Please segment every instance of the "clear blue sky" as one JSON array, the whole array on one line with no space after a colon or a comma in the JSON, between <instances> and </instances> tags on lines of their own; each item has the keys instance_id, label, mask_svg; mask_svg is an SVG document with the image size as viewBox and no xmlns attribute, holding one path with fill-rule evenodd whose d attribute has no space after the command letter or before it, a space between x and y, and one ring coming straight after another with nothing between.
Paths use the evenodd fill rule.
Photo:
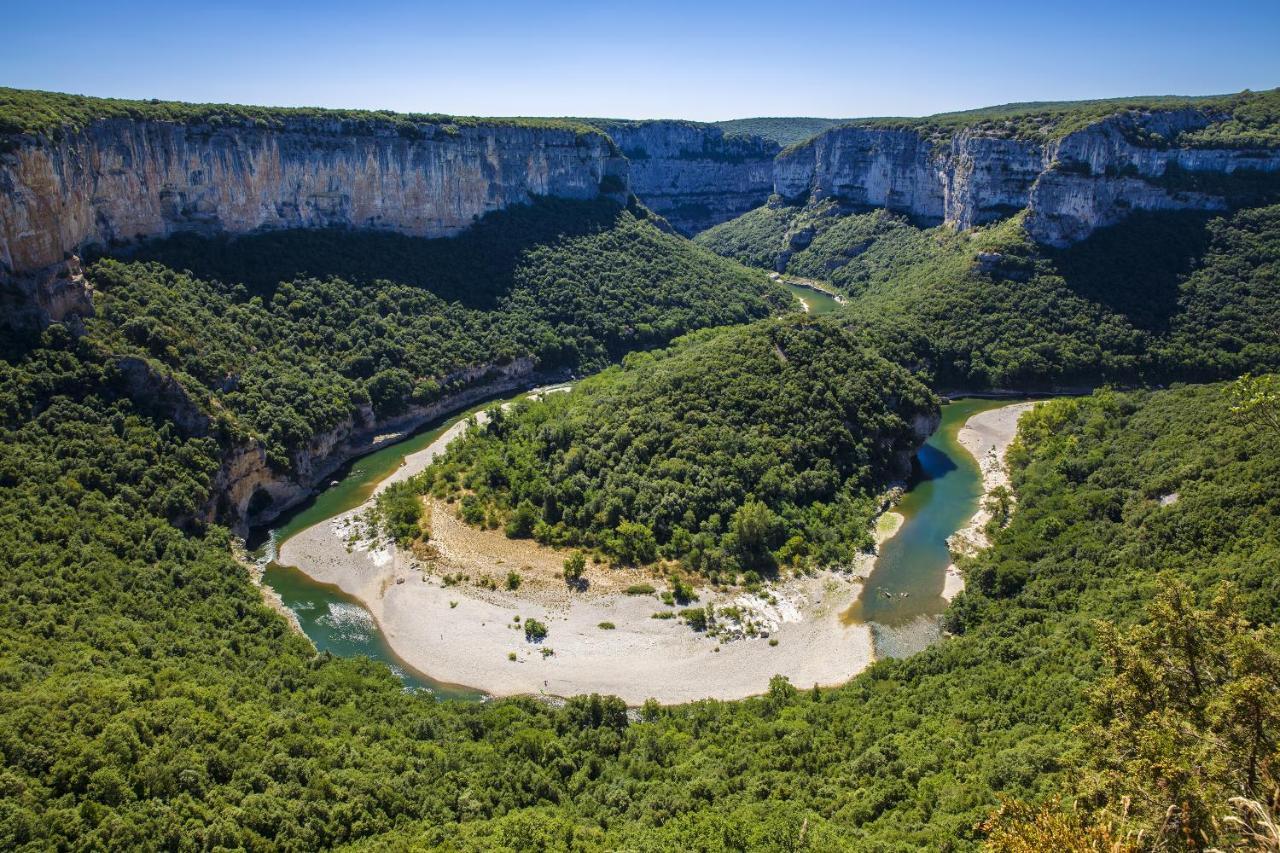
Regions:
<instances>
[{"instance_id":1,"label":"clear blue sky","mask_svg":"<svg viewBox=\"0 0 1280 853\"><path fill-rule=\"evenodd\" d=\"M1015 101L1077 99L1139 94L1203 94L1280 86L1280 0L1017 2L812 2L805 0L714 2L650 0L577 2L474 0L447 2L243 2L81 2L77 0L6 0L0 13L0 84L106 96L268 104L379 108L485 115L560 115L713 119L767 115L864 116L925 114Z\"/></svg>"}]
</instances>

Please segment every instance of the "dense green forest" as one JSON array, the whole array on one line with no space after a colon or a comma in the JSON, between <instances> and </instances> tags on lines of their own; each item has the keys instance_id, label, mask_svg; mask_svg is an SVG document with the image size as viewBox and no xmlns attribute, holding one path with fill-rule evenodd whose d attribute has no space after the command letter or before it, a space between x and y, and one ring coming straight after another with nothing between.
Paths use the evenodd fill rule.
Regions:
<instances>
[{"instance_id":1,"label":"dense green forest","mask_svg":"<svg viewBox=\"0 0 1280 853\"><path fill-rule=\"evenodd\" d=\"M828 281L852 298L848 316L880 337L893 351L910 353L923 362L934 381L949 387L1015 387L1088 385L1100 380L1124 383L1223 378L1280 367L1280 336L1274 320L1280 313L1280 206L1249 208L1227 215L1188 213L1138 214L1063 251L1039 247L1025 234L1019 217L964 233L945 228L921 229L890 212L847 213L831 200L808 207L790 207L776 202L698 235L696 242L750 265L772 269L798 233L810 241L781 257L786 273Z\"/></svg>"},{"instance_id":2,"label":"dense green forest","mask_svg":"<svg viewBox=\"0 0 1280 853\"><path fill-rule=\"evenodd\" d=\"M466 369L531 356L542 369L596 370L629 351L661 345L692 328L745 322L791 305L786 294L763 277L654 228L643 209L626 210L609 201L573 202L547 199L491 215L459 237L433 240L364 232L294 230L233 239L178 237L145 246L129 260L105 258L87 268L95 289L96 316L88 321L89 338L113 353L148 358L160 374L173 373L224 434L258 439L276 465L288 468L292 452L368 404L379 417L431 402L467 383Z\"/></svg>"},{"instance_id":3,"label":"dense green forest","mask_svg":"<svg viewBox=\"0 0 1280 853\"><path fill-rule=\"evenodd\" d=\"M465 126L518 126L568 130L596 136L598 129L579 121L564 119L463 117L438 114L398 113L388 110L329 109L312 107L268 107L232 104L201 104L173 101L102 98L62 93L0 87L0 134L43 134L56 138L82 129L94 121L108 119L128 119L278 130L291 121L310 119L339 122L345 133L368 133L385 127L409 138L450 134Z\"/></svg>"},{"instance_id":4,"label":"dense green forest","mask_svg":"<svg viewBox=\"0 0 1280 853\"><path fill-rule=\"evenodd\" d=\"M1234 582L1237 610L1253 624L1270 624L1280 610L1280 434L1233 414L1234 398L1220 385L1050 403L1031 418L1012 456L1020 507L991 548L968 566L970 584L950 618L957 636L905 661L883 661L840 689L813 691L777 680L762 699L642 710L633 721L617 701L584 696L557 707L522 699L461 706L406 693L385 667L318 656L265 606L229 552L225 531L185 536L166 521L205 490L218 452L211 439L185 439L137 399L99 346L53 325L35 346L0 363L0 528L8 569L0 578L0 844L9 849L245 846L310 849L362 840L370 846L530 849L974 849L998 794L1030 800L1097 778L1087 800L1101 822L1115 805L1117 773L1143 805L1125 819L1154 832L1167 788L1119 738L1089 749L1088 720L1107 729L1117 708L1086 700L1086 689L1103 677L1131 684L1132 667L1109 664L1113 649L1163 649L1126 626L1146 620L1146 604L1175 577L1204 608L1221 580ZM1258 740L1229 722L1246 718L1245 695L1226 677L1206 682L1202 694L1212 718L1181 726L1165 766L1186 768L1210 748L1226 752L1182 788L1220 816L1231 809L1222 799ZM1233 642L1262 656L1275 640L1243 633ZM1157 692L1151 700L1175 722L1196 710L1160 705L1177 697ZM1259 718L1264 746L1276 738L1275 714ZM1095 619L1116 621L1120 633L1099 633ZM1272 782L1273 762L1254 784Z\"/></svg>"},{"instance_id":5,"label":"dense green forest","mask_svg":"<svg viewBox=\"0 0 1280 853\"><path fill-rule=\"evenodd\" d=\"M907 474L906 462L936 421L936 399L906 370L885 360L839 324L795 316L727 329L705 331L680 339L669 350L629 355L623 364L583 381L569 393L490 412L489 423L451 445L444 456L414 480L419 491L459 502L461 516L472 523L504 524L509 536L596 549L611 560L634 564L667 558L716 581L732 583L744 572L749 582L780 568L848 564L856 550L869 545L868 527L889 479Z\"/></svg>"},{"instance_id":6,"label":"dense green forest","mask_svg":"<svg viewBox=\"0 0 1280 853\"><path fill-rule=\"evenodd\" d=\"M1246 850L1280 806L1280 365L1280 207L1254 197L1229 214L1138 214L1065 250L1036 246L1017 217L967 232L921 228L890 213L774 203L688 241L662 231L640 205L545 200L493 214L448 241L343 231L275 232L232 239L176 237L88 263L95 315L0 340L0 849L166 849L807 850ZM601 371L571 392L497 411L419 478L383 494L394 538L416 535L420 492L454 500L465 519L631 564L666 560L723 584L841 563L866 542L867 522L943 388L1103 386L1089 396L1045 403L1026 416L1008 456L1017 508L988 525L991 548L960 561L967 585L944 617L949 637L907 660L881 660L839 689L773 681L759 698L628 709L616 697L454 703L409 690L383 665L320 654L261 599L225 528L198 520L228 448L253 438L283 471L312 437L352 416L385 419L438 399L519 358L555 375ZM107 116L273 128L296 118L334 118L349 132L448 133L471 119L122 101L0 89L0 134L63 133ZM1120 109L1188 105L1228 118L1163 145L1276 145L1277 91L1217 97L1019 105L913 120L868 120L944 136L963 126L1020 138L1051 138ZM797 315L789 294L748 265L831 282L851 305L821 320ZM575 121L531 122L595 133ZM759 128L799 134L799 123Z\"/></svg>"}]
</instances>

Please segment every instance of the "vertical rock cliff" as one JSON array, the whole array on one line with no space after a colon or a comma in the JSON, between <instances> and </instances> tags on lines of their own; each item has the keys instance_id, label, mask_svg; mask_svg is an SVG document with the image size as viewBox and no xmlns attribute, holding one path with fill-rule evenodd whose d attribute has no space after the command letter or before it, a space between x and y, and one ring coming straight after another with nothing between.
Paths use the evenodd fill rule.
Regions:
<instances>
[{"instance_id":1,"label":"vertical rock cliff","mask_svg":"<svg viewBox=\"0 0 1280 853\"><path fill-rule=\"evenodd\" d=\"M912 129L853 126L835 127L800 145L782 151L774 167L774 191L788 200L835 198L856 207L881 207L911 216L926 225L942 222L965 229L1027 209L1027 230L1041 243L1062 246L1087 237L1093 230L1118 222L1134 210L1221 210L1229 206L1229 189L1222 185L1227 177L1280 175L1280 148L1215 148L1177 143L1183 135L1221 119L1202 110L1181 110L1120 112L1048 142L1010 138L988 129L968 128L941 137Z\"/></svg>"},{"instance_id":2,"label":"vertical rock cliff","mask_svg":"<svg viewBox=\"0 0 1280 853\"><path fill-rule=\"evenodd\" d=\"M780 146L757 136L727 135L717 126L690 122L661 120L657 121L595 121L596 125L608 133L630 162L631 190L644 204L669 221L676 230L688 236L735 217L766 202L773 188L773 160Z\"/></svg>"},{"instance_id":3,"label":"vertical rock cliff","mask_svg":"<svg viewBox=\"0 0 1280 853\"><path fill-rule=\"evenodd\" d=\"M418 124L407 135L403 125L358 123L318 118L291 118L272 128L126 119L99 120L56 141L38 134L11 138L0 157L0 272L55 310L67 300L51 293L65 259L89 247L109 246L182 231L244 233L259 229L344 226L387 229L427 238L455 234L486 213L542 195L584 199L606 194L626 198L628 165L604 133L547 125L489 122Z\"/></svg>"}]
</instances>

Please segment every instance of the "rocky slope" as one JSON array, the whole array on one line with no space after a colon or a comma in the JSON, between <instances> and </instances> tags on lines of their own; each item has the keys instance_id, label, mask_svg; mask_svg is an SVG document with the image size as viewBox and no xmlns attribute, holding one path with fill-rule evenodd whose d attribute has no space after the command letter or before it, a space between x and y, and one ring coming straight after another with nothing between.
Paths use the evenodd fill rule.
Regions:
<instances>
[{"instance_id":1,"label":"rocky slope","mask_svg":"<svg viewBox=\"0 0 1280 853\"><path fill-rule=\"evenodd\" d=\"M850 125L832 129L779 154L774 169L774 192L789 200L837 198L856 207L881 207L913 217L925 224L947 223L963 229L1027 209L1027 229L1040 242L1061 247L1084 238L1097 228L1117 223L1134 210L1225 210L1230 204L1229 176L1280 176L1280 147L1213 148L1178 144L1184 136L1225 118L1200 109L1154 111L1123 111L1056 139L1005 138L988 128L965 128L941 139L917 129Z\"/></svg>"},{"instance_id":2,"label":"rocky slope","mask_svg":"<svg viewBox=\"0 0 1280 853\"><path fill-rule=\"evenodd\" d=\"M630 162L631 189L644 204L668 220L676 230L688 236L735 217L766 202L773 188L773 160L780 148L777 143L752 135L728 135L715 125L678 121L592 121L608 133Z\"/></svg>"},{"instance_id":3,"label":"rocky slope","mask_svg":"<svg viewBox=\"0 0 1280 853\"><path fill-rule=\"evenodd\" d=\"M97 120L56 140L40 133L9 137L0 152L0 271L58 320L63 305L76 302L54 292L65 259L90 247L102 247L186 231L239 234L260 229L343 226L387 229L418 236L455 235L484 214L540 195L581 199L606 194L626 198L628 165L603 133L515 123L417 124L408 135L404 127L310 117L287 119L278 128L115 118Z\"/></svg>"}]
</instances>

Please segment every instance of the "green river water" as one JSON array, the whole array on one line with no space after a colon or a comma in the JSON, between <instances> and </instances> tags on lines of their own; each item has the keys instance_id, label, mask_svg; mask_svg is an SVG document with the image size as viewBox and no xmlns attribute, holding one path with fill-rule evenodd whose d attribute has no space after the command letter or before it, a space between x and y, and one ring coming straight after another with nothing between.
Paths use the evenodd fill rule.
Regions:
<instances>
[{"instance_id":1,"label":"green river water","mask_svg":"<svg viewBox=\"0 0 1280 853\"><path fill-rule=\"evenodd\" d=\"M811 288L785 282L779 283L793 294L796 298L808 306L808 312L816 315L830 313L841 307L834 297Z\"/></svg>"},{"instance_id":2,"label":"green river water","mask_svg":"<svg viewBox=\"0 0 1280 853\"><path fill-rule=\"evenodd\" d=\"M846 623L871 623L877 656L906 656L924 648L940 637L940 615L947 605L940 595L950 558L945 541L975 512L981 493L981 475L976 462L956 441L963 422L978 412L1008 404L1008 400L963 399L943 406L941 426L917 454L918 468L908 491L896 509L906 518L899 532L884 544L859 602L843 615ZM477 700L483 694L462 686L440 683L407 667L387 645L370 614L360 604L335 587L313 581L298 570L272 561L280 543L303 529L362 504L380 481L396 470L407 455L424 448L455 422L500 401L491 400L453 417L432 424L408 438L356 460L334 478L336 483L276 523L259 547L260 558L266 563L264 580L297 616L303 630L319 650L345 657L364 656L386 663L409 688L451 698Z\"/></svg>"}]
</instances>

